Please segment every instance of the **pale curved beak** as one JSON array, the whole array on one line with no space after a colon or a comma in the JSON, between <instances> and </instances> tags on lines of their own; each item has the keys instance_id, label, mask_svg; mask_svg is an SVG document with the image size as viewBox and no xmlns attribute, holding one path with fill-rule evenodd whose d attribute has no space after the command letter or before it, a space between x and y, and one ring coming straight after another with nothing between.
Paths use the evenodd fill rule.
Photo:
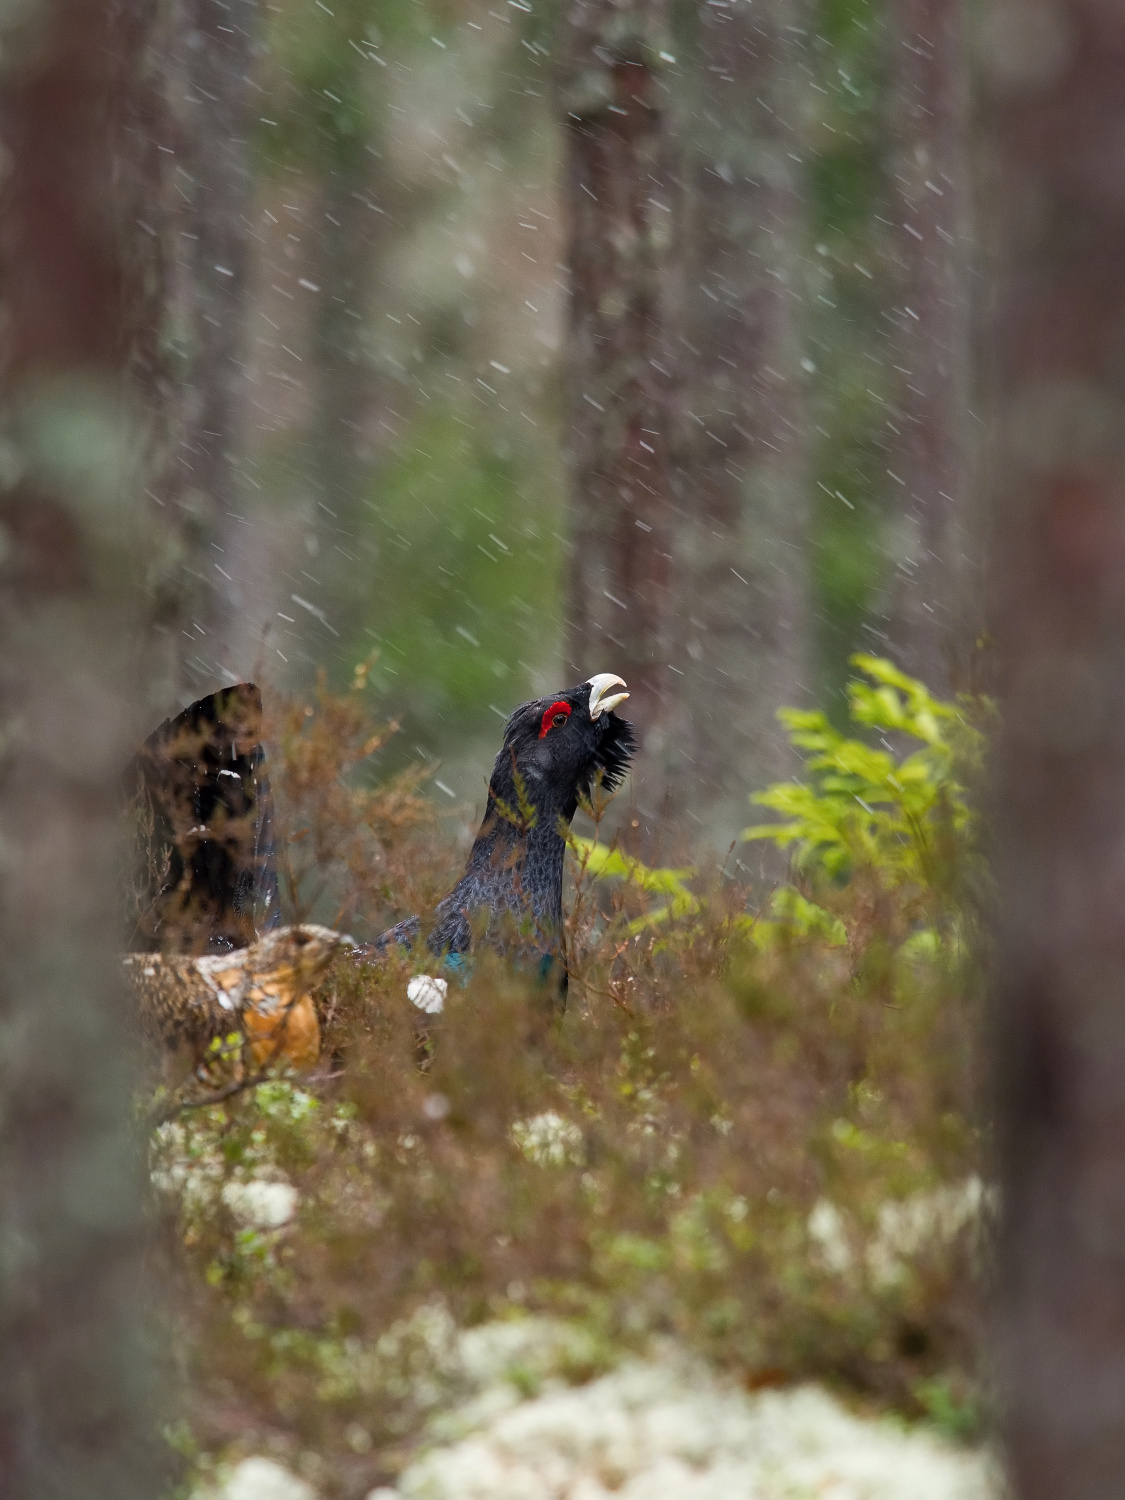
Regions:
<instances>
[{"instance_id":1,"label":"pale curved beak","mask_svg":"<svg viewBox=\"0 0 1125 1500\"><path fill-rule=\"evenodd\" d=\"M626 685L622 678L613 674L605 673L596 675L587 680L590 687L590 719L595 720L604 712L610 711L627 699L630 694L626 691L613 692L615 688L625 689Z\"/></svg>"}]
</instances>

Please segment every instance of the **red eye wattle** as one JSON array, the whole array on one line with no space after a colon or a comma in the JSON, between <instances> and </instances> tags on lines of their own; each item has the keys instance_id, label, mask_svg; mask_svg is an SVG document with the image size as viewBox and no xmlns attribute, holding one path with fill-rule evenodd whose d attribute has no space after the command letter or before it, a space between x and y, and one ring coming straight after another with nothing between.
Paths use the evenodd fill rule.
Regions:
<instances>
[{"instance_id":1,"label":"red eye wattle","mask_svg":"<svg viewBox=\"0 0 1125 1500\"><path fill-rule=\"evenodd\" d=\"M566 723L571 713L570 705L562 701L556 701L545 712L542 719L539 739L544 738L551 729L560 727Z\"/></svg>"}]
</instances>

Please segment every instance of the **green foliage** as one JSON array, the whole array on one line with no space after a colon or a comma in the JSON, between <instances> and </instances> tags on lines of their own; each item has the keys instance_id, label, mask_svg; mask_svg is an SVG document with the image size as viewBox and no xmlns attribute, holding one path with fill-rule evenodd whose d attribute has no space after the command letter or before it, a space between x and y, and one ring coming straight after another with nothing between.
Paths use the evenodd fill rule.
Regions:
<instances>
[{"instance_id":1,"label":"green foliage","mask_svg":"<svg viewBox=\"0 0 1125 1500\"><path fill-rule=\"evenodd\" d=\"M844 695L849 656L861 640L886 573L887 542L884 518L886 457L884 387L879 370L865 359L857 340L865 315L840 308L838 312L822 309L820 317L843 320L844 332L828 326L816 344L816 403L820 435L815 462L815 484L811 491L815 539L811 559L815 596L820 606L818 627L821 680L827 685L829 718L845 721ZM827 294L836 299L839 290L830 283Z\"/></svg>"},{"instance_id":2,"label":"green foliage","mask_svg":"<svg viewBox=\"0 0 1125 1500\"><path fill-rule=\"evenodd\" d=\"M481 732L505 716L498 706L530 694L530 669L555 626L561 564L560 541L529 499L532 455L513 448L484 425L467 426L452 409L419 415L401 446L401 456L380 473L357 516L369 588L354 621L354 656L363 655L375 636L383 651L370 676L383 701L402 716L408 735L423 733L437 737Z\"/></svg>"},{"instance_id":3,"label":"green foliage","mask_svg":"<svg viewBox=\"0 0 1125 1500\"><path fill-rule=\"evenodd\" d=\"M768 840L793 853L794 870L807 889L785 884L771 894L766 910L754 916L735 915L730 923L761 951L807 944L844 948L849 930L842 916L821 903L850 883L900 898L896 943L904 960L923 965L959 948L959 915L967 880L981 868L976 850L977 816L968 797L967 781L980 771L985 741L964 707L935 699L924 686L884 659L859 654L851 660L863 675L848 683L850 721L879 742L840 733L822 710L780 710L793 744L805 754L809 779L778 783L750 798L779 815L779 820L746 828L743 839ZM630 937L701 913L704 903L687 884L697 872L691 868L654 868L616 848L574 835L569 839L582 876L619 881L644 899L646 909L618 928Z\"/></svg>"},{"instance_id":4,"label":"green foliage","mask_svg":"<svg viewBox=\"0 0 1125 1500\"><path fill-rule=\"evenodd\" d=\"M702 905L686 883L696 872L691 868L650 867L636 857L626 854L615 846L609 846L572 834L567 841L579 862L580 871L596 879L618 879L626 882L647 896L663 897L660 904L628 923L626 931L632 936L668 921L681 919L698 913Z\"/></svg>"},{"instance_id":5,"label":"green foliage","mask_svg":"<svg viewBox=\"0 0 1125 1500\"><path fill-rule=\"evenodd\" d=\"M916 1385L914 1394L930 1421L947 1437L955 1442L968 1443L981 1440L987 1425L978 1394L947 1377L937 1376Z\"/></svg>"},{"instance_id":6,"label":"green foliage","mask_svg":"<svg viewBox=\"0 0 1125 1500\"><path fill-rule=\"evenodd\" d=\"M868 680L854 679L847 690L852 723L878 737L879 745L838 732L822 711L780 710L793 744L807 755L808 781L778 783L750 800L777 813L781 821L746 828L743 838L771 841L783 849L792 849L797 870L815 880L819 875L839 884L863 876L887 891L908 889L934 894L947 904L954 901L966 860L974 860L977 819L966 792L965 776L980 767L985 740L960 707L935 699L926 688L883 659L859 655L851 659ZM919 741L922 747L909 753L896 749L886 737Z\"/></svg>"},{"instance_id":7,"label":"green foliage","mask_svg":"<svg viewBox=\"0 0 1125 1500\"><path fill-rule=\"evenodd\" d=\"M284 165L348 170L379 135L385 106L387 60L382 53L388 42L427 43L437 23L421 5L399 0L335 0L332 6L288 2L266 8L268 68L268 86L262 97L270 101L255 124L260 157L266 170Z\"/></svg>"},{"instance_id":8,"label":"green foliage","mask_svg":"<svg viewBox=\"0 0 1125 1500\"><path fill-rule=\"evenodd\" d=\"M309 552L294 559L291 591L315 606L282 604L277 649L292 685L307 683L313 661L328 658L335 684L377 637L384 648L373 680L406 732L389 754L396 767L420 753L473 757L497 707L530 695L530 679L554 653L561 595L560 478L551 310L539 297L537 260L526 258L513 276L504 266L527 196L550 203L559 151L545 88L522 87L547 69L545 56L522 34L545 21L543 7L475 11L436 0L279 1L266 9L252 108L262 262L267 387L253 432L255 494Z\"/></svg>"},{"instance_id":9,"label":"green foliage","mask_svg":"<svg viewBox=\"0 0 1125 1500\"><path fill-rule=\"evenodd\" d=\"M494 803L501 818L506 821L521 833L527 833L538 825L538 812L528 795L525 779L515 764L513 755L513 778L516 792L517 806L513 809L500 797L494 795Z\"/></svg>"},{"instance_id":10,"label":"green foliage","mask_svg":"<svg viewBox=\"0 0 1125 1500\"><path fill-rule=\"evenodd\" d=\"M847 930L842 920L808 899L791 886L784 886L772 893L767 915L754 918L740 918L738 924L744 927L757 947L764 951L810 939L823 940L828 946L841 947L847 944Z\"/></svg>"}]
</instances>

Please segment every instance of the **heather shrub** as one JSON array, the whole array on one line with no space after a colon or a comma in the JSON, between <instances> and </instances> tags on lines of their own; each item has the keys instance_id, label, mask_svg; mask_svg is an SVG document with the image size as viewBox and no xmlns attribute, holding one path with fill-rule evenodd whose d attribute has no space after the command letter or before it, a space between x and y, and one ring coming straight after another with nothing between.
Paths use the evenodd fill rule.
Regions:
<instances>
[{"instance_id":1,"label":"heather shrub","mask_svg":"<svg viewBox=\"0 0 1125 1500\"><path fill-rule=\"evenodd\" d=\"M373 935L389 924L396 910L425 908L438 898L455 863L448 850L435 840L433 806L420 793L428 771L415 767L381 780L372 768L399 728L397 722L376 720L369 705L368 677L373 658L357 665L349 692L330 693L322 670L308 699L267 701L266 735L272 788L277 807L278 854L283 896L290 920L319 920L345 930L357 924L359 936Z\"/></svg>"},{"instance_id":2,"label":"heather shrub","mask_svg":"<svg viewBox=\"0 0 1125 1500\"><path fill-rule=\"evenodd\" d=\"M180 1330L194 1455L267 1451L301 1464L327 1495L360 1496L404 1467L425 1424L459 1396L458 1329L540 1313L567 1330L551 1369L514 1367L508 1378L532 1391L546 1378L585 1381L658 1333L679 1337L755 1387L815 1377L964 1434L976 1430L981 1400L974 1327L991 1207L974 1104L977 969L968 896L981 878L969 784L984 745L969 708L939 704L888 665L863 659L851 706L863 738L846 739L817 715L787 715L796 740L809 754L809 778L756 798L785 821L749 831L793 849L792 883L769 894L684 869L655 871L599 840L604 798L593 796L594 838L575 836L565 939L571 987L562 1017L548 981L482 952L450 987L443 1014L425 1018L406 1001L407 980L437 960L395 948L379 964L340 963L319 998L326 1050L317 1076L272 1082L164 1126L154 1145L155 1179L182 1292ZM454 860L426 820L414 782L356 784L354 748L371 744L359 690L340 701L321 688L315 702L285 712L278 788L291 823L291 891L320 893L354 877L381 923L430 906Z\"/></svg>"}]
</instances>

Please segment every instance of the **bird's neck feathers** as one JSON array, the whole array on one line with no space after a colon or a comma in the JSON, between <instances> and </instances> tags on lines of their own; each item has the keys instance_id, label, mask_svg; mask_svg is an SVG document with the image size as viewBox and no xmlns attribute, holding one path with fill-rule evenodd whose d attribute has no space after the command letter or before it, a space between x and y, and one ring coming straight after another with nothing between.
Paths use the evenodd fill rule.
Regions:
<instances>
[{"instance_id":1,"label":"bird's neck feathers","mask_svg":"<svg viewBox=\"0 0 1125 1500\"><path fill-rule=\"evenodd\" d=\"M577 807L574 798L564 804L546 783L514 774L511 765L498 763L489 786L488 805L460 882L437 907L439 921L428 941L432 951L466 952L472 943L470 914L484 906L491 920L508 912L519 925L528 924L527 945L541 951L554 946L561 923L565 841L559 830L560 821L568 825Z\"/></svg>"}]
</instances>

